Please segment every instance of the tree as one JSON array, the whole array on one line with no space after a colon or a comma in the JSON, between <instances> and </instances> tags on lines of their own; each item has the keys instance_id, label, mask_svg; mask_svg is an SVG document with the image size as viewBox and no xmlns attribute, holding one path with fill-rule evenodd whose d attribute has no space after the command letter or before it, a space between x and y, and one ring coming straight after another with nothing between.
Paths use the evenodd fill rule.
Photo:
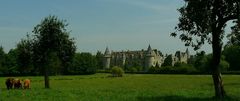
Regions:
<instances>
[{"instance_id":1,"label":"tree","mask_svg":"<svg viewBox=\"0 0 240 101\"><path fill-rule=\"evenodd\" d=\"M97 66L97 62L95 57L90 53L76 53L73 60L72 67L70 69L71 73L76 74L91 74L96 73Z\"/></svg>"},{"instance_id":2,"label":"tree","mask_svg":"<svg viewBox=\"0 0 240 101\"><path fill-rule=\"evenodd\" d=\"M8 68L8 72L11 74L19 75L20 71L19 73L19 68L18 68L16 63L17 57L17 49L10 49L8 53L9 54L6 54L5 58L4 67L7 68Z\"/></svg>"},{"instance_id":3,"label":"tree","mask_svg":"<svg viewBox=\"0 0 240 101\"><path fill-rule=\"evenodd\" d=\"M209 62L210 64L209 59L210 61L209 56L211 55L206 55L204 51L200 51L202 52L197 53L194 60L195 60L194 63L194 67L201 72L209 72L210 67L209 69Z\"/></svg>"},{"instance_id":4,"label":"tree","mask_svg":"<svg viewBox=\"0 0 240 101\"><path fill-rule=\"evenodd\" d=\"M232 27L231 28L232 31L227 37L229 40L227 43L226 47L234 45L239 46L240 46L240 26L237 24L236 24Z\"/></svg>"},{"instance_id":5,"label":"tree","mask_svg":"<svg viewBox=\"0 0 240 101\"><path fill-rule=\"evenodd\" d=\"M173 63L172 59L173 61L172 56L173 55L165 55L167 56L164 60L163 66L172 66L172 61Z\"/></svg>"},{"instance_id":6,"label":"tree","mask_svg":"<svg viewBox=\"0 0 240 101\"><path fill-rule=\"evenodd\" d=\"M237 24L235 24L232 28L231 26L232 31L227 37L229 40L224 48L223 54L226 56L226 60L228 61L230 65L230 69L233 70L240 70L240 64L238 63L240 60L240 26Z\"/></svg>"},{"instance_id":7,"label":"tree","mask_svg":"<svg viewBox=\"0 0 240 101\"><path fill-rule=\"evenodd\" d=\"M22 73L31 73L33 69L33 65L32 56L33 55L32 48L32 40L31 40L29 35L27 35L27 39L23 39L17 44L17 48L16 49L17 53L16 58L17 56L16 63L21 74Z\"/></svg>"},{"instance_id":8,"label":"tree","mask_svg":"<svg viewBox=\"0 0 240 101\"><path fill-rule=\"evenodd\" d=\"M229 46L225 47L223 53L226 58L226 61L228 61L230 65L230 70L240 70L240 63L239 65L240 57L240 46L234 45Z\"/></svg>"},{"instance_id":9,"label":"tree","mask_svg":"<svg viewBox=\"0 0 240 101\"><path fill-rule=\"evenodd\" d=\"M196 57L196 61L195 61L194 65L196 68L197 69L202 72L208 73L212 72L211 66L212 62L212 54L208 54L206 55L201 53L197 53ZM229 69L229 63L225 60L225 56L223 55L221 55L221 57L219 67L221 71L225 71Z\"/></svg>"},{"instance_id":10,"label":"tree","mask_svg":"<svg viewBox=\"0 0 240 101\"><path fill-rule=\"evenodd\" d=\"M4 74L5 73L3 72L7 70L5 66L4 65L6 53L5 54L4 50L2 46L0 46L0 74Z\"/></svg>"},{"instance_id":11,"label":"tree","mask_svg":"<svg viewBox=\"0 0 240 101\"><path fill-rule=\"evenodd\" d=\"M222 99L226 94L224 90L223 83L219 66L220 62L222 46L222 40L224 36L224 29L228 21L232 20L239 25L240 25L240 1L238 0L185 0L185 5L179 9L177 10L179 11L181 15L179 18L179 24L175 27L176 31L170 35L175 36L180 33L180 39L185 42L185 45L194 47L195 50L199 49L206 41L212 45L213 58L212 61L212 76L214 84L215 90L215 96L218 98Z\"/></svg>"},{"instance_id":12,"label":"tree","mask_svg":"<svg viewBox=\"0 0 240 101\"><path fill-rule=\"evenodd\" d=\"M34 59L36 62L37 63L42 65L44 70L45 88L49 88L49 68L51 68L52 64L51 63L54 56L55 55L58 57L62 64L63 64L66 62L70 62L70 61L74 54L76 49L76 47L72 38L69 38L69 32L67 32L66 28L68 24L64 23L67 21L63 20L59 20L58 17L54 16L48 16L41 21L41 23L34 27L33 34L34 32L33 52L34 50Z\"/></svg>"},{"instance_id":13,"label":"tree","mask_svg":"<svg viewBox=\"0 0 240 101\"><path fill-rule=\"evenodd\" d=\"M99 51L97 51L97 53L95 57L97 62L97 68L99 69L103 69L103 60L104 54L103 54Z\"/></svg>"}]
</instances>

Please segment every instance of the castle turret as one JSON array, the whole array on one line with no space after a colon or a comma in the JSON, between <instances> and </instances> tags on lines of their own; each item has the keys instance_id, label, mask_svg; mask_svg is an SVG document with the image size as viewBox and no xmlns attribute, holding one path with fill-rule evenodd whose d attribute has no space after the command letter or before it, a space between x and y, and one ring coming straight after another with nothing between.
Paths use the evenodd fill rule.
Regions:
<instances>
[{"instance_id":1,"label":"castle turret","mask_svg":"<svg viewBox=\"0 0 240 101\"><path fill-rule=\"evenodd\" d=\"M111 55L109 50L108 47L107 47L105 51L104 56L103 63L104 69L110 69L110 65Z\"/></svg>"},{"instance_id":2,"label":"castle turret","mask_svg":"<svg viewBox=\"0 0 240 101\"><path fill-rule=\"evenodd\" d=\"M122 52L122 58L121 56L122 62L121 66L122 65L123 68L125 66L126 58L126 56L124 52Z\"/></svg>"},{"instance_id":3,"label":"castle turret","mask_svg":"<svg viewBox=\"0 0 240 101\"><path fill-rule=\"evenodd\" d=\"M187 48L185 53L187 54L187 58L189 59L190 58L190 54L188 48Z\"/></svg>"},{"instance_id":4,"label":"castle turret","mask_svg":"<svg viewBox=\"0 0 240 101\"><path fill-rule=\"evenodd\" d=\"M154 66L153 62L154 64L154 52L153 52L151 47L149 44L148 49L146 53L145 62L145 71L147 71L150 67Z\"/></svg>"}]
</instances>

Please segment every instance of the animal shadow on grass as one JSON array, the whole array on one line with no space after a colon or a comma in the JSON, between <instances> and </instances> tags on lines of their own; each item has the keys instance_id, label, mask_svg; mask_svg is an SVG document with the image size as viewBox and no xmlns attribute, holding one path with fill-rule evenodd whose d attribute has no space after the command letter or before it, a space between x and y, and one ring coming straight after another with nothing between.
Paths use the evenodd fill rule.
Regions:
<instances>
[{"instance_id":1,"label":"animal shadow on grass","mask_svg":"<svg viewBox=\"0 0 240 101\"><path fill-rule=\"evenodd\" d=\"M189 97L181 96L173 95L171 96L159 96L153 97L155 96L151 97L140 97L136 98L139 100L137 101L219 101L219 99L212 97L208 97L204 98L203 96L203 98L199 97ZM223 101L236 101L240 100L240 99L236 99L229 97L225 97Z\"/></svg>"}]
</instances>

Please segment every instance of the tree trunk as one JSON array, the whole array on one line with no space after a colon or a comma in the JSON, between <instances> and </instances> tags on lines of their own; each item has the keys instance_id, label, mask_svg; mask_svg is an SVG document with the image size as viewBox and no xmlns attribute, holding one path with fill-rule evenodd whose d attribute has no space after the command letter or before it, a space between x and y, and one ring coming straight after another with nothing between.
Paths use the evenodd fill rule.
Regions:
<instances>
[{"instance_id":1,"label":"tree trunk","mask_svg":"<svg viewBox=\"0 0 240 101\"><path fill-rule=\"evenodd\" d=\"M220 65L221 53L222 46L220 42L221 40L219 34L215 34L217 33L213 34L212 47L213 52L212 65L212 75L215 91L215 96L220 99L224 98L225 94L226 96L225 91L223 85L223 81L221 77Z\"/></svg>"},{"instance_id":2,"label":"tree trunk","mask_svg":"<svg viewBox=\"0 0 240 101\"><path fill-rule=\"evenodd\" d=\"M45 84L45 88L50 88L49 83L49 68L48 70L47 66L44 66L44 78Z\"/></svg>"}]
</instances>

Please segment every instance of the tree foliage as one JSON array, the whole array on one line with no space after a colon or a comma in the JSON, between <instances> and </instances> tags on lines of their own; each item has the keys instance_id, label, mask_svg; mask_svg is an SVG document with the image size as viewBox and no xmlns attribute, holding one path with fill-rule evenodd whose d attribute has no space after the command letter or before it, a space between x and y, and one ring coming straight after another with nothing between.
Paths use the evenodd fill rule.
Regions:
<instances>
[{"instance_id":1,"label":"tree foliage","mask_svg":"<svg viewBox=\"0 0 240 101\"><path fill-rule=\"evenodd\" d=\"M230 46L225 47L224 51L223 52L224 57L225 55L226 61L228 61L230 65L230 70L240 70L240 63L239 65L240 57L240 46L234 45Z\"/></svg>"},{"instance_id":2,"label":"tree foliage","mask_svg":"<svg viewBox=\"0 0 240 101\"><path fill-rule=\"evenodd\" d=\"M183 41L184 41L186 46L190 46L194 47L194 51L200 48L205 42L212 44L213 55L211 68L212 66L212 75L214 83L215 91L215 96L219 98L223 98L225 96L225 92L223 86L223 82L221 77L220 66L220 62L222 47L222 40L224 36L224 28L226 27L226 23L231 20L234 20L233 23L238 23L236 24L240 25L239 20L240 22L240 1L238 0L185 0L185 5L179 9L177 10L179 11L181 15L179 18L179 24L175 27L176 31L170 35L175 36L179 33L180 34L179 38Z\"/></svg>"},{"instance_id":3,"label":"tree foliage","mask_svg":"<svg viewBox=\"0 0 240 101\"><path fill-rule=\"evenodd\" d=\"M212 39L213 34L217 33L218 38L217 36L218 41L221 41L223 37L224 33L224 29L227 21L239 19L238 17L239 7L239 1L237 0L185 0L186 4L177 11L179 11L181 15L179 19L179 24L175 27L176 31L170 35L175 36L176 36L178 32L180 34L180 39L185 42L186 47L187 46L193 46L195 50L199 49L206 41L211 44L213 40ZM233 21L234 23L238 23L238 21ZM192 37L195 36L197 37Z\"/></svg>"},{"instance_id":4,"label":"tree foliage","mask_svg":"<svg viewBox=\"0 0 240 101\"><path fill-rule=\"evenodd\" d=\"M92 74L96 72L97 68L97 59L92 54L88 53L76 53L74 57L72 65L70 69L70 73L73 74Z\"/></svg>"},{"instance_id":5,"label":"tree foliage","mask_svg":"<svg viewBox=\"0 0 240 101\"><path fill-rule=\"evenodd\" d=\"M103 64L103 60L104 54L99 51L97 52L95 58L96 56L97 65L98 69L104 69L103 66L104 68Z\"/></svg>"},{"instance_id":6,"label":"tree foliage","mask_svg":"<svg viewBox=\"0 0 240 101\"><path fill-rule=\"evenodd\" d=\"M172 60L172 55L167 55L167 56L164 60L163 66L172 66L173 58Z\"/></svg>"},{"instance_id":7,"label":"tree foliage","mask_svg":"<svg viewBox=\"0 0 240 101\"><path fill-rule=\"evenodd\" d=\"M232 27L231 28L232 31L227 37L229 41L228 41L226 46L232 46L233 45L240 46L240 27L237 23Z\"/></svg>"},{"instance_id":8,"label":"tree foliage","mask_svg":"<svg viewBox=\"0 0 240 101\"><path fill-rule=\"evenodd\" d=\"M17 53L17 55L16 62L19 69L20 73L30 73L34 71L32 71L33 69L33 64L32 57L33 59L32 55L33 57L32 44L32 40L31 40L29 35L27 35L27 39L23 39L17 44L17 48L15 49Z\"/></svg>"},{"instance_id":9,"label":"tree foliage","mask_svg":"<svg viewBox=\"0 0 240 101\"><path fill-rule=\"evenodd\" d=\"M34 39L33 46L34 56L37 62L37 63L42 65L44 69L45 83L45 88L49 88L49 78L48 80L49 70L50 66L53 66L50 64L52 59L55 57L52 55L56 55L61 61L61 65L62 63L65 69L66 68L74 55L76 48L76 47L72 38L69 38L69 33L66 29L67 25L65 20L60 20L55 16L48 16L41 21L41 23L35 26L33 31L34 35Z\"/></svg>"},{"instance_id":10,"label":"tree foliage","mask_svg":"<svg viewBox=\"0 0 240 101\"><path fill-rule=\"evenodd\" d=\"M2 74L6 73L7 69L4 64L5 63L5 59L6 53L4 51L2 45L0 48L0 73Z\"/></svg>"}]
</instances>

